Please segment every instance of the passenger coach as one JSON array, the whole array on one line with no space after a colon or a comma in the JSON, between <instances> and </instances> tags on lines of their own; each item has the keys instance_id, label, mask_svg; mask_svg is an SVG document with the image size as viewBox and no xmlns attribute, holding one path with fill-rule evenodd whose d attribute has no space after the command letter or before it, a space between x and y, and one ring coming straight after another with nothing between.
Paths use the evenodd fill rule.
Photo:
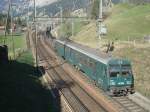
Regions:
<instances>
[{"instance_id":1,"label":"passenger coach","mask_svg":"<svg viewBox=\"0 0 150 112\"><path fill-rule=\"evenodd\" d=\"M66 60L73 65L77 67L83 72L91 79L95 81L97 85L101 87L104 91L106 91L112 95L117 95L121 94L125 95L129 93L134 93L134 78L132 73L131 62L125 59L118 59L110 57L109 56L105 54L105 55L90 48L77 44L69 42L58 40L56 40L55 43L55 48L58 55L62 57Z\"/></svg>"}]
</instances>

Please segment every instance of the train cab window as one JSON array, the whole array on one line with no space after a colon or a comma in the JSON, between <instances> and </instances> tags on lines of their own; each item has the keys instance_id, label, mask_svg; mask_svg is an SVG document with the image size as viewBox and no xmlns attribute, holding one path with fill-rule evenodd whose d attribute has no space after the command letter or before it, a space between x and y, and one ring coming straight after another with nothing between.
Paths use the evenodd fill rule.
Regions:
<instances>
[{"instance_id":1,"label":"train cab window","mask_svg":"<svg viewBox=\"0 0 150 112\"><path fill-rule=\"evenodd\" d=\"M121 74L119 72L110 72L110 77L117 77Z\"/></svg>"},{"instance_id":2,"label":"train cab window","mask_svg":"<svg viewBox=\"0 0 150 112\"><path fill-rule=\"evenodd\" d=\"M132 67L129 65L122 65L122 68L127 68L125 69L130 68Z\"/></svg>"},{"instance_id":3,"label":"train cab window","mask_svg":"<svg viewBox=\"0 0 150 112\"><path fill-rule=\"evenodd\" d=\"M123 71L122 74L123 76L127 76L131 73L128 71Z\"/></svg>"}]
</instances>

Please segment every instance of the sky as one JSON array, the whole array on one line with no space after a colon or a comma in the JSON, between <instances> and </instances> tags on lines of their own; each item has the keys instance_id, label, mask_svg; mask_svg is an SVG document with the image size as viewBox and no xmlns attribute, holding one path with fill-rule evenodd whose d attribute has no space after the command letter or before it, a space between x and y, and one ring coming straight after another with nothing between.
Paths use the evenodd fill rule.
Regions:
<instances>
[{"instance_id":1,"label":"sky","mask_svg":"<svg viewBox=\"0 0 150 112\"><path fill-rule=\"evenodd\" d=\"M36 0L36 4L37 6L41 6L45 5L50 4L57 1L58 0ZM32 3L33 3L33 2L32 1Z\"/></svg>"},{"instance_id":2,"label":"sky","mask_svg":"<svg viewBox=\"0 0 150 112\"><path fill-rule=\"evenodd\" d=\"M41 6L46 5L57 1L59 0L35 0L37 5L37 6ZM19 2L17 3L22 3L24 1L30 1L32 5L34 0L12 0L12 2L16 3ZM0 6L3 7L4 7L6 3L7 6L9 0L0 0Z\"/></svg>"},{"instance_id":3,"label":"sky","mask_svg":"<svg viewBox=\"0 0 150 112\"><path fill-rule=\"evenodd\" d=\"M54 2L59 1L57 0L35 0L36 1L36 5L40 7L45 6L43 5L48 5ZM0 0L0 13L3 12L5 13L8 9L8 1L10 0ZM30 1L30 5L28 6L33 7L33 2L34 0L12 0L13 3L19 3L17 4L24 3L26 1ZM18 7L22 7L22 5L18 5ZM26 5L27 5L27 4L26 3Z\"/></svg>"}]
</instances>

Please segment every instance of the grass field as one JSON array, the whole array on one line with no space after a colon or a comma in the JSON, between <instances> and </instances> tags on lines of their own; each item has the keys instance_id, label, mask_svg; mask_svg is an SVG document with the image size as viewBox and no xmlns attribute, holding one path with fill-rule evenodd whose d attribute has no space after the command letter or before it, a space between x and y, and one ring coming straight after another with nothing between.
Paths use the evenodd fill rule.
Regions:
<instances>
[{"instance_id":1,"label":"grass field","mask_svg":"<svg viewBox=\"0 0 150 112\"><path fill-rule=\"evenodd\" d=\"M27 48L26 43L26 39L24 35L19 35L17 36L13 36L14 40L14 45L16 53L16 55L19 50L20 50L20 51ZM12 37L11 36L7 36L5 41L6 43L7 46L8 44L9 56L11 56L12 58L13 54L13 44ZM3 42L5 37L4 36L0 36L0 44L3 45Z\"/></svg>"},{"instance_id":2,"label":"grass field","mask_svg":"<svg viewBox=\"0 0 150 112\"><path fill-rule=\"evenodd\" d=\"M132 41L134 39L138 39L142 38L146 35L150 35L150 29L149 31L150 21L150 4L142 5L136 6L138 5L121 4L120 5L116 5L112 10L112 12L111 16L107 19L106 18L105 24L107 25L108 29L108 33L107 38L111 39L112 40L116 39L123 40L127 40L129 37Z\"/></svg>"},{"instance_id":3,"label":"grass field","mask_svg":"<svg viewBox=\"0 0 150 112\"><path fill-rule=\"evenodd\" d=\"M1 111L6 112L53 112L54 110L52 102L52 97L50 93L41 83L40 79L41 75L35 73L35 68L33 65L33 59L31 54L29 51L24 53L19 57L18 57L16 61L12 61L8 63L10 64L4 65L0 65L0 89L0 103Z\"/></svg>"},{"instance_id":4,"label":"grass field","mask_svg":"<svg viewBox=\"0 0 150 112\"><path fill-rule=\"evenodd\" d=\"M88 25L88 22L84 22L76 21L74 19L73 23L72 25L72 21L66 22L67 23L63 24L61 28L59 28L58 33L58 37L61 37L59 36L64 37L68 37L72 36L72 32L74 36L75 35L79 32L81 31L82 27L84 27L87 23Z\"/></svg>"},{"instance_id":5,"label":"grass field","mask_svg":"<svg viewBox=\"0 0 150 112\"><path fill-rule=\"evenodd\" d=\"M121 40L125 41L129 39L130 40L139 39L139 40L144 38L144 36L150 35L150 29L149 31L150 21L150 4L142 5L136 6L138 5L121 4L117 4L119 5L114 5L113 9L112 7L112 12L110 15L104 22L107 27L108 30L108 34L105 36L103 36L104 40L109 40L113 41L117 40ZM96 22L93 22L88 25L83 27L79 34L72 38L73 39L80 42L84 42L90 43L97 42L98 37L97 30Z\"/></svg>"}]
</instances>

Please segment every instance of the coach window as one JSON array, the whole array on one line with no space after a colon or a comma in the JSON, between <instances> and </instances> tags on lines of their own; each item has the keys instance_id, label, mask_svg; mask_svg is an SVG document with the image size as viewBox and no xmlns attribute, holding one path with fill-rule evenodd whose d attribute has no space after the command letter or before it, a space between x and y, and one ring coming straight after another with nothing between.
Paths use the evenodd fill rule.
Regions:
<instances>
[{"instance_id":1,"label":"coach window","mask_svg":"<svg viewBox=\"0 0 150 112\"><path fill-rule=\"evenodd\" d=\"M73 49L70 48L70 54L72 57L73 52L72 54L73 50Z\"/></svg>"},{"instance_id":2,"label":"coach window","mask_svg":"<svg viewBox=\"0 0 150 112\"><path fill-rule=\"evenodd\" d=\"M60 48L62 48L62 46L60 45L57 46Z\"/></svg>"},{"instance_id":3,"label":"coach window","mask_svg":"<svg viewBox=\"0 0 150 112\"><path fill-rule=\"evenodd\" d=\"M75 53L76 59L78 59L78 53Z\"/></svg>"},{"instance_id":4,"label":"coach window","mask_svg":"<svg viewBox=\"0 0 150 112\"><path fill-rule=\"evenodd\" d=\"M84 57L83 59L82 62L85 66L86 65L86 61Z\"/></svg>"},{"instance_id":5,"label":"coach window","mask_svg":"<svg viewBox=\"0 0 150 112\"><path fill-rule=\"evenodd\" d=\"M80 59L80 63L83 64L84 64L84 58L82 56Z\"/></svg>"},{"instance_id":6,"label":"coach window","mask_svg":"<svg viewBox=\"0 0 150 112\"><path fill-rule=\"evenodd\" d=\"M95 68L95 62L92 63L92 68Z\"/></svg>"},{"instance_id":7,"label":"coach window","mask_svg":"<svg viewBox=\"0 0 150 112\"><path fill-rule=\"evenodd\" d=\"M68 48L68 53L70 57L70 48Z\"/></svg>"},{"instance_id":8,"label":"coach window","mask_svg":"<svg viewBox=\"0 0 150 112\"><path fill-rule=\"evenodd\" d=\"M80 61L82 59L82 55L80 55L82 54L78 55L78 60Z\"/></svg>"},{"instance_id":9,"label":"coach window","mask_svg":"<svg viewBox=\"0 0 150 112\"><path fill-rule=\"evenodd\" d=\"M88 63L89 67L92 67L93 69L94 64L92 59L88 58Z\"/></svg>"},{"instance_id":10,"label":"coach window","mask_svg":"<svg viewBox=\"0 0 150 112\"><path fill-rule=\"evenodd\" d=\"M58 46L61 48L63 48L63 45L61 44Z\"/></svg>"},{"instance_id":11,"label":"coach window","mask_svg":"<svg viewBox=\"0 0 150 112\"><path fill-rule=\"evenodd\" d=\"M87 57L85 57L85 64L88 65L89 65L89 63L90 59Z\"/></svg>"},{"instance_id":12,"label":"coach window","mask_svg":"<svg viewBox=\"0 0 150 112\"><path fill-rule=\"evenodd\" d=\"M71 55L71 48L68 48L68 53L70 57Z\"/></svg>"},{"instance_id":13,"label":"coach window","mask_svg":"<svg viewBox=\"0 0 150 112\"><path fill-rule=\"evenodd\" d=\"M93 63L91 62L89 62L89 66L92 67L93 67Z\"/></svg>"},{"instance_id":14,"label":"coach window","mask_svg":"<svg viewBox=\"0 0 150 112\"><path fill-rule=\"evenodd\" d=\"M87 65L86 62L87 64L87 60L84 58L82 58L81 62L83 65Z\"/></svg>"}]
</instances>

